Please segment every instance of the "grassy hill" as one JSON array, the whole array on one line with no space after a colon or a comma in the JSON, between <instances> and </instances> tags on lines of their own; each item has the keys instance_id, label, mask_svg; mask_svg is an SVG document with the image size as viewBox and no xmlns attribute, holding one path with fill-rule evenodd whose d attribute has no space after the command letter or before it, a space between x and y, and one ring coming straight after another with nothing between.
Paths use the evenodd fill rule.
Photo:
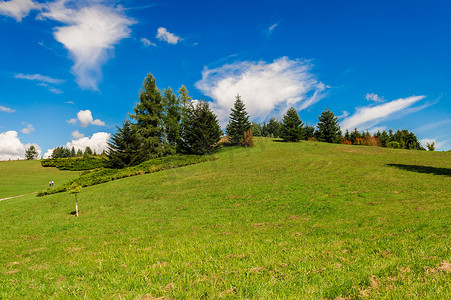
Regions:
<instances>
[{"instance_id":1,"label":"grassy hill","mask_svg":"<svg viewBox=\"0 0 451 300\"><path fill-rule=\"evenodd\" d=\"M59 186L65 182L78 176L79 172L60 171L55 168L43 168L38 160L22 160L20 161L0 161L0 199L8 197L21 195L39 191L48 188L49 181L53 180L55 183L55 187Z\"/></svg>"},{"instance_id":2,"label":"grassy hill","mask_svg":"<svg viewBox=\"0 0 451 300\"><path fill-rule=\"evenodd\" d=\"M141 176L127 178L83 189L79 196L80 217L74 217L74 197L66 193L42 197L27 196L0 202L0 298L50 298L85 297L90 299L115 297L131 299L178 298L299 298L444 299L451 293L450 217L451 213L451 153L399 150L360 146L337 145L311 142L281 143L268 139L258 139L254 148L225 148L218 155L218 160Z\"/></svg>"}]
</instances>

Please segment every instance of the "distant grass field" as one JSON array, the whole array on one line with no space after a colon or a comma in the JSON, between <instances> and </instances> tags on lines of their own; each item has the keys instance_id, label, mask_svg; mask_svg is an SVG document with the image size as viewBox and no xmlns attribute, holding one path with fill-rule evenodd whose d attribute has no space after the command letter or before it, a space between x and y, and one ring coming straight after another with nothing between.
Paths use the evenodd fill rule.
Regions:
<instances>
[{"instance_id":1,"label":"distant grass field","mask_svg":"<svg viewBox=\"0 0 451 300\"><path fill-rule=\"evenodd\" d=\"M79 195L80 217L74 217L74 196L64 193L39 198L28 196L0 202L0 298L65 298L184 299L215 298L300 299L447 299L451 293L451 242L450 238L451 208L451 153L399 150L359 146L336 145L312 142L290 143L275 142L270 139L258 139L254 148L225 148L218 155L218 160L141 176L127 178L83 189Z\"/></svg>"},{"instance_id":2,"label":"distant grass field","mask_svg":"<svg viewBox=\"0 0 451 300\"><path fill-rule=\"evenodd\" d=\"M0 162L0 199L39 191L49 187L49 181L53 180L55 183L55 187L61 185L67 181L78 176L79 172L60 171L55 168L43 168L38 160L27 161L29 160L22 160L20 161L6 161Z\"/></svg>"}]
</instances>

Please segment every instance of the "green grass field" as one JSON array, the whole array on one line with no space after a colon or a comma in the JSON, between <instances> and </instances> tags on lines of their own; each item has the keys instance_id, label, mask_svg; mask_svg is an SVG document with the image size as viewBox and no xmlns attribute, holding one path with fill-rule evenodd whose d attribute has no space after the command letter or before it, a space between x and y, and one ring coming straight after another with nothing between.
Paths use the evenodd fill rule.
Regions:
<instances>
[{"instance_id":1,"label":"green grass field","mask_svg":"<svg viewBox=\"0 0 451 300\"><path fill-rule=\"evenodd\" d=\"M141 176L132 177L82 189L79 195L80 217L74 217L75 204L74 196L64 193L38 198L31 195L0 202L0 298L70 298L178 299L221 298L285 299L447 299L451 293L451 254L450 250L451 196L451 153L399 150L360 146L336 145L312 142L290 143L275 142L270 139L258 139L254 148L224 148L217 154L218 160ZM1 163L0 174L9 164Z\"/></svg>"},{"instance_id":2,"label":"green grass field","mask_svg":"<svg viewBox=\"0 0 451 300\"><path fill-rule=\"evenodd\" d=\"M0 199L8 197L31 193L46 189L49 187L49 181L53 180L55 183L55 187L62 185L65 182L78 176L79 172L60 171L55 168L43 168L39 161L33 160L29 161L25 160L19 161L6 161L0 162Z\"/></svg>"}]
</instances>

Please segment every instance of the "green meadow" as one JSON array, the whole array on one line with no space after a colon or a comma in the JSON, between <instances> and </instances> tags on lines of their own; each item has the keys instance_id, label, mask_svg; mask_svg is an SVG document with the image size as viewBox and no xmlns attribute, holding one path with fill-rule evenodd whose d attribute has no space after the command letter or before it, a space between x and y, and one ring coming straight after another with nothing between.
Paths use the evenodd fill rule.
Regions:
<instances>
[{"instance_id":1,"label":"green meadow","mask_svg":"<svg viewBox=\"0 0 451 300\"><path fill-rule=\"evenodd\" d=\"M48 188L50 181L54 181L56 187L61 185L68 180L75 178L79 175L79 172L60 171L55 168L46 168L42 167L39 161L31 160L21 160L17 161L0 161L0 199L15 196L36 192Z\"/></svg>"},{"instance_id":2,"label":"green meadow","mask_svg":"<svg viewBox=\"0 0 451 300\"><path fill-rule=\"evenodd\" d=\"M451 243L450 234L451 212L451 153L404 150L311 142L283 143L267 138L258 138L253 148L223 147L215 160L140 176L130 177L82 189L78 197L80 217L74 216L75 202L73 194L61 193L40 197L29 195L0 202L0 298L11 299L111 298L122 299L215 299L224 298L273 299L447 299L451 293ZM79 173L39 167L39 162L1 162L0 167L0 198L41 190L53 179L57 183L75 178Z\"/></svg>"}]
</instances>

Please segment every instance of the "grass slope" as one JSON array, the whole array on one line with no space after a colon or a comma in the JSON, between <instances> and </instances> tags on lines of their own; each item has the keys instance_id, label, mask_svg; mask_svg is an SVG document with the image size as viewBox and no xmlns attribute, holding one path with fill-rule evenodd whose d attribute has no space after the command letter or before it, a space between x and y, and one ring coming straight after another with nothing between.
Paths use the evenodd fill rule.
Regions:
<instances>
[{"instance_id":1,"label":"grass slope","mask_svg":"<svg viewBox=\"0 0 451 300\"><path fill-rule=\"evenodd\" d=\"M30 196L0 202L0 298L65 298L69 297L138 299L158 297L171 298L299 298L444 299L451 293L450 270L451 160L450 153L438 153L304 142L294 144L273 142L269 139L258 139L255 148L225 149L217 155L218 160L136 177L127 178L83 189L79 196L80 217L73 217L74 198L66 193L37 198Z\"/></svg>"},{"instance_id":2,"label":"grass slope","mask_svg":"<svg viewBox=\"0 0 451 300\"><path fill-rule=\"evenodd\" d=\"M43 168L38 160L22 160L20 161L6 161L0 162L0 199L34 192L48 188L49 181L53 180L55 183L55 187L62 185L65 182L78 176L80 172L76 172L60 171L55 168Z\"/></svg>"}]
</instances>

